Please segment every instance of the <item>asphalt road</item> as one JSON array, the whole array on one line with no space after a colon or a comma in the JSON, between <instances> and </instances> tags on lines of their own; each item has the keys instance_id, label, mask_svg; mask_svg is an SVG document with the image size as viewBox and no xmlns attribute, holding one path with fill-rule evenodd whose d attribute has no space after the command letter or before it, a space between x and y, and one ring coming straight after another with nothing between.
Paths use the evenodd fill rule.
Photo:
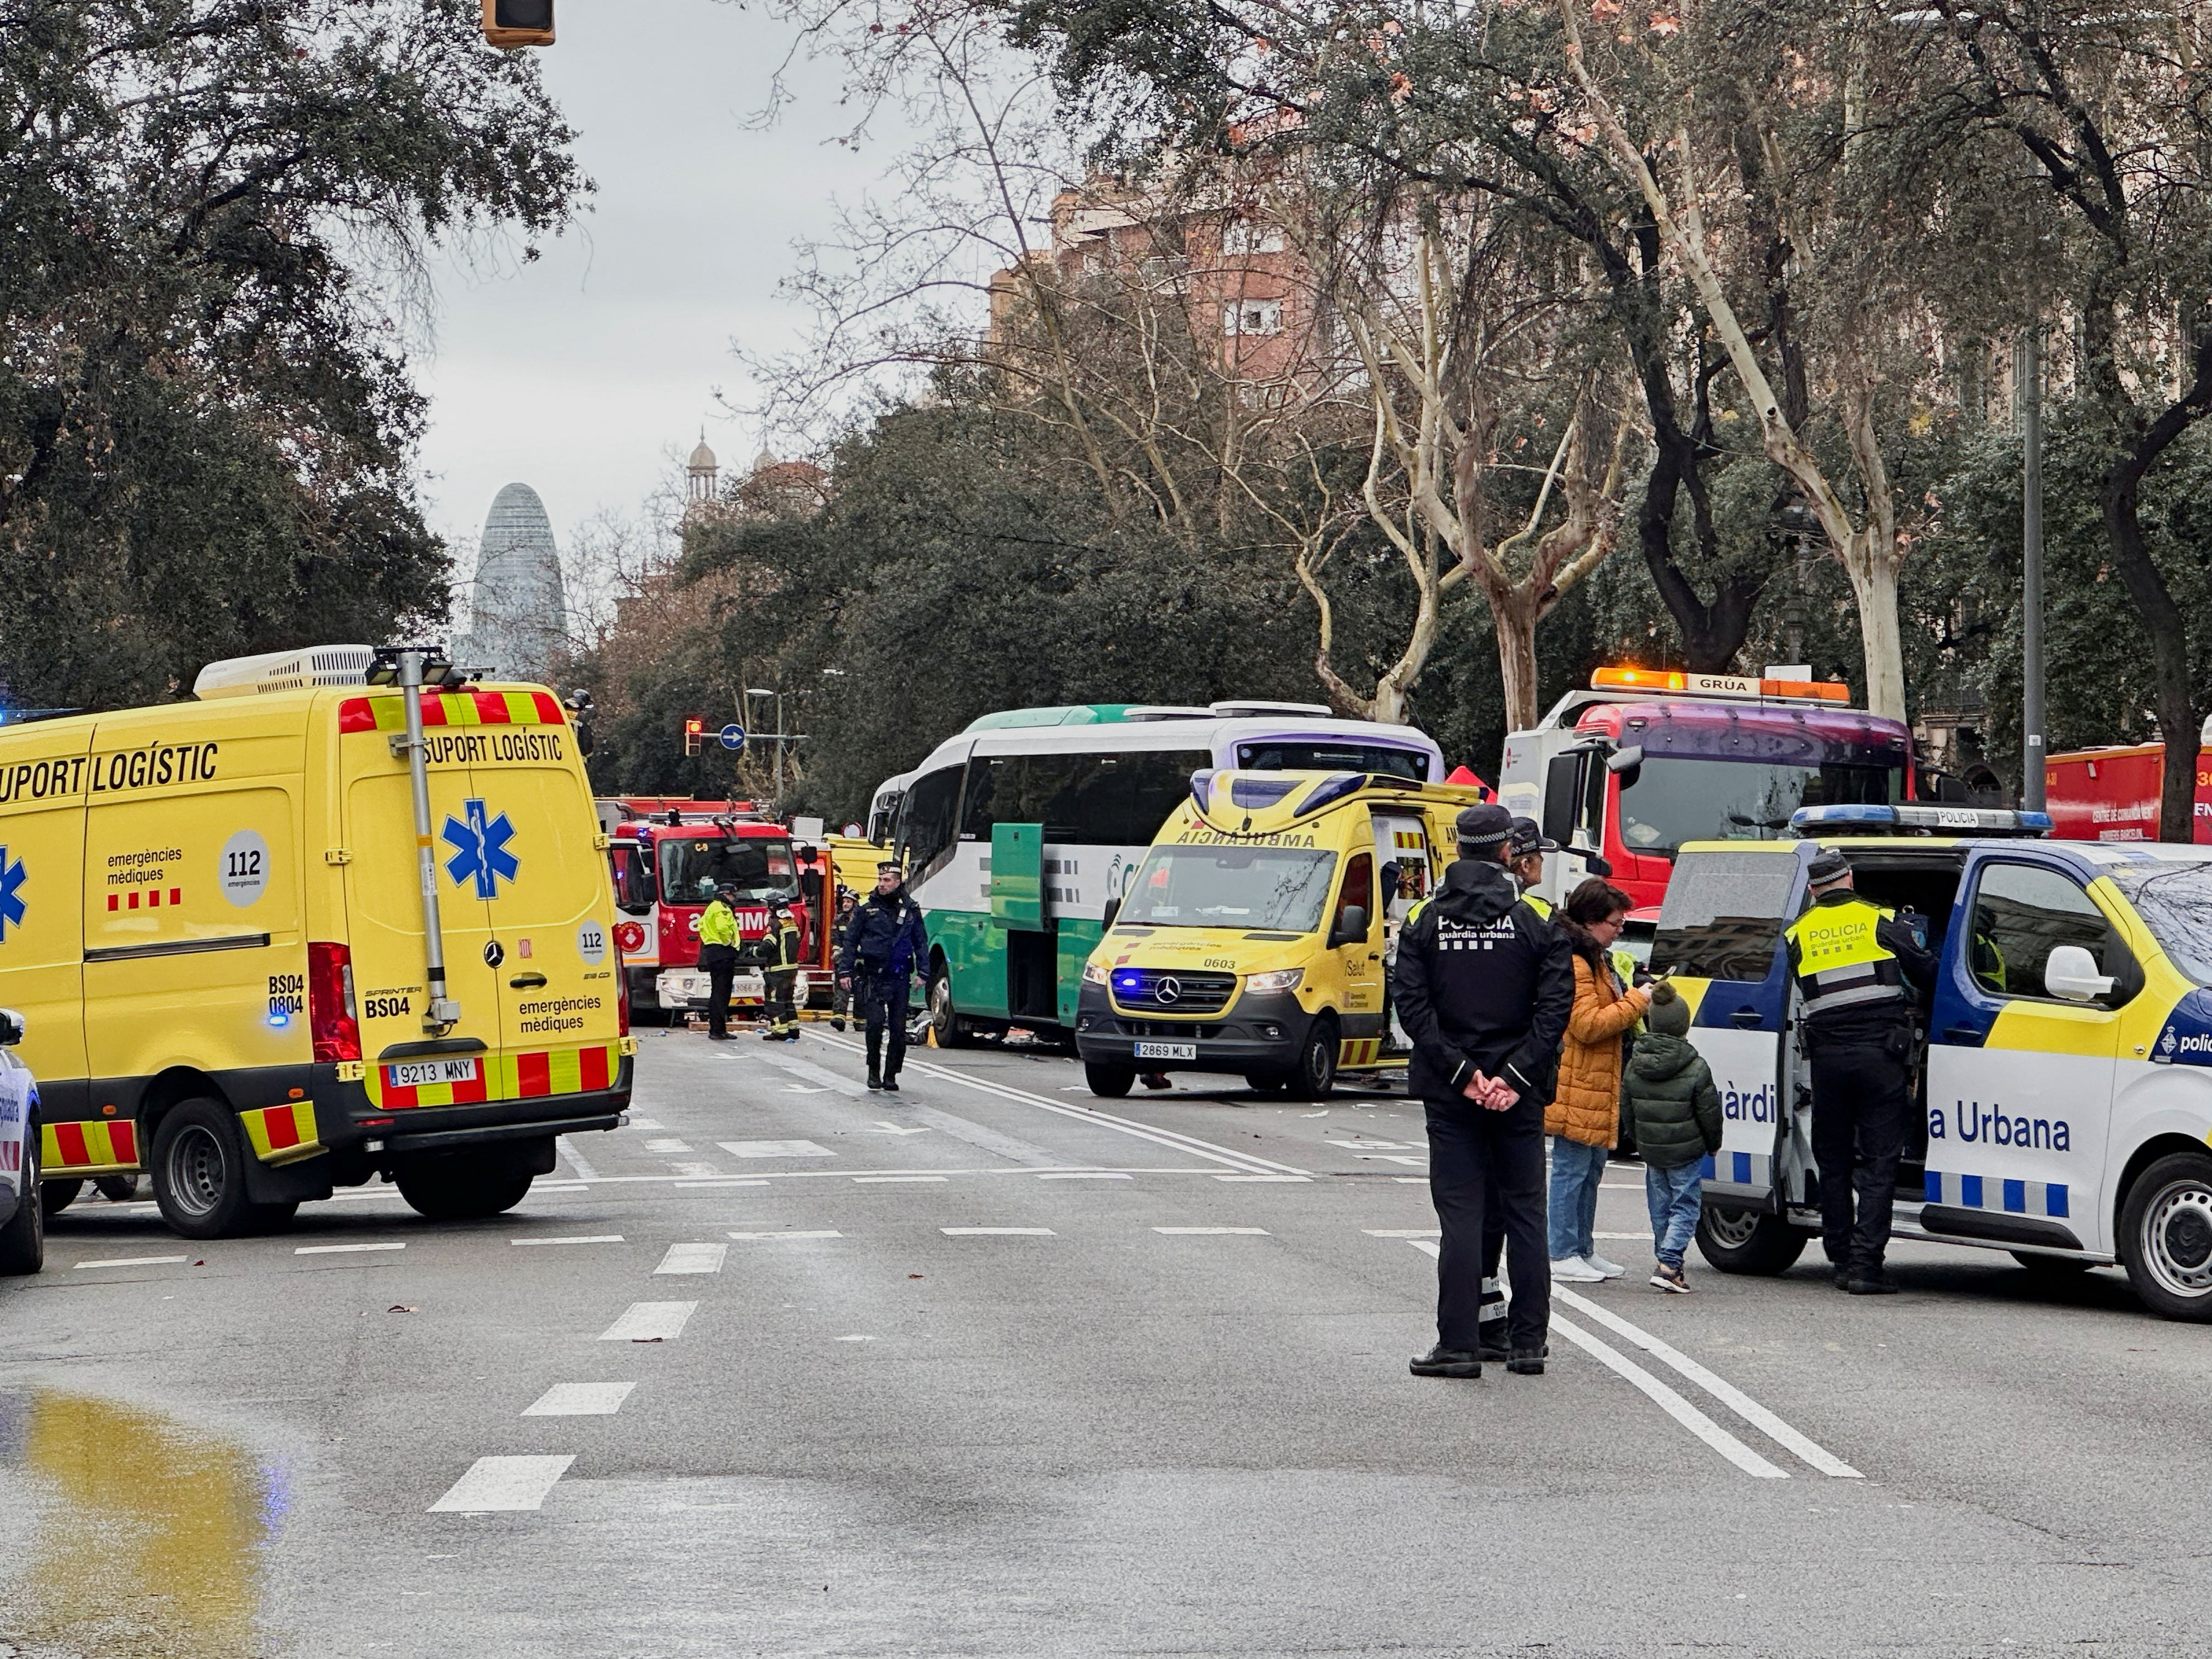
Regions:
<instances>
[{"instance_id":1,"label":"asphalt road","mask_svg":"<svg viewBox=\"0 0 2212 1659\"><path fill-rule=\"evenodd\" d=\"M82 1200L52 1226L46 1273L0 1286L0 1647L121 1659L244 1656L1235 1655L2184 1653L2207 1645L2206 1390L2212 1332L2143 1316L2115 1269L2051 1286L2000 1255L1900 1245L1895 1298L1842 1297L1811 1260L1780 1280L1727 1279L1691 1259L1692 1297L1653 1292L1639 1170L1608 1172L1598 1230L1631 1277L1559 1300L1547 1376L1414 1380L1404 1362L1432 1338L1433 1273L1419 1116L1401 1097L1340 1096L1323 1109L1226 1090L1093 1102L1070 1061L1011 1049L917 1054L897 1097L867 1093L854 1044L818 1029L791 1047L644 1032L633 1125L578 1142L514 1214L467 1226L425 1224L383 1187L308 1208L286 1235L196 1246L172 1237L150 1207Z\"/></svg>"}]
</instances>

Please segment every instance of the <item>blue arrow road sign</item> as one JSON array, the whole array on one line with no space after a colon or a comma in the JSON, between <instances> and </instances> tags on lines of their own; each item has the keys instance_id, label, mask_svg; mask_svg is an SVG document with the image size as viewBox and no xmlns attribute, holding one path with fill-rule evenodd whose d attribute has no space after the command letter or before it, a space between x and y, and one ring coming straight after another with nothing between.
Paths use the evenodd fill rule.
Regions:
<instances>
[{"instance_id":1,"label":"blue arrow road sign","mask_svg":"<svg viewBox=\"0 0 2212 1659\"><path fill-rule=\"evenodd\" d=\"M721 746L729 750L738 751L742 750L745 743L746 734L743 727L737 724L732 723L721 727L719 737Z\"/></svg>"}]
</instances>

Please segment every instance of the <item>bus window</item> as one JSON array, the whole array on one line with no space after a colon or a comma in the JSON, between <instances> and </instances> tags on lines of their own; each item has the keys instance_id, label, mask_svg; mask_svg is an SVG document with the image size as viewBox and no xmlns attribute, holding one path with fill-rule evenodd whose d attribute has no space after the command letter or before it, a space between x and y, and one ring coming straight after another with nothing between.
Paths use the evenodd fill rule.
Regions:
<instances>
[{"instance_id":1,"label":"bus window","mask_svg":"<svg viewBox=\"0 0 2212 1659\"><path fill-rule=\"evenodd\" d=\"M1421 752L1385 745L1338 742L1267 740L1239 744L1237 763L1242 769L1269 771L1286 770L1368 773L1425 781L1429 778L1429 757Z\"/></svg>"},{"instance_id":2,"label":"bus window","mask_svg":"<svg viewBox=\"0 0 2212 1659\"><path fill-rule=\"evenodd\" d=\"M904 863L909 880L919 880L953 842L963 767L953 764L918 778L908 789L902 802L898 822L896 853Z\"/></svg>"},{"instance_id":3,"label":"bus window","mask_svg":"<svg viewBox=\"0 0 2212 1659\"><path fill-rule=\"evenodd\" d=\"M1065 845L1146 846L1188 792L1190 774L1209 763L1206 750L1177 750L977 757L969 765L960 811L959 838L987 842L996 823L1035 823L1042 825L1044 842Z\"/></svg>"}]
</instances>

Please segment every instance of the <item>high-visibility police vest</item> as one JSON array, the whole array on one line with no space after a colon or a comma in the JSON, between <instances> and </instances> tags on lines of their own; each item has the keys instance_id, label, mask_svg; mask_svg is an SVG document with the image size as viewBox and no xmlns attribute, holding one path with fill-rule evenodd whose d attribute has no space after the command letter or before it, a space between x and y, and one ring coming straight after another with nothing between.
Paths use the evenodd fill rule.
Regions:
<instances>
[{"instance_id":1,"label":"high-visibility police vest","mask_svg":"<svg viewBox=\"0 0 2212 1659\"><path fill-rule=\"evenodd\" d=\"M1521 896L1520 902L1528 906L1540 919L1548 921L1553 919L1553 908L1549 901L1534 892L1525 892Z\"/></svg>"},{"instance_id":2,"label":"high-visibility police vest","mask_svg":"<svg viewBox=\"0 0 2212 1659\"><path fill-rule=\"evenodd\" d=\"M1878 939L1880 923L1894 920L1894 912L1856 898L1838 904L1815 904L1789 927L1784 935L1795 947L1796 981L1802 1000L1802 1016L1808 1021L1850 1006L1905 1004L1909 1000L1899 960Z\"/></svg>"},{"instance_id":3,"label":"high-visibility police vest","mask_svg":"<svg viewBox=\"0 0 2212 1659\"><path fill-rule=\"evenodd\" d=\"M734 945L738 935L734 912L723 902L718 898L707 907L701 919L698 937L702 945Z\"/></svg>"}]
</instances>

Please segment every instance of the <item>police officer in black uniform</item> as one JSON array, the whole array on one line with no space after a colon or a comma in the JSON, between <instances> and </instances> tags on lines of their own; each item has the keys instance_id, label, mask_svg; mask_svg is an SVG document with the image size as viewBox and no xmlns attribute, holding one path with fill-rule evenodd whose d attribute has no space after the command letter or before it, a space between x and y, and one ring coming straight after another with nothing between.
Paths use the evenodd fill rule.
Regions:
<instances>
[{"instance_id":1,"label":"police officer in black uniform","mask_svg":"<svg viewBox=\"0 0 2212 1659\"><path fill-rule=\"evenodd\" d=\"M1433 896L1413 911L1401 934L1395 994L1400 1020L1413 1043L1408 1087L1424 1103L1431 1153L1431 1186L1441 1226L1437 1343L1409 1364L1414 1375L1479 1377L1481 1368L1480 1325L1486 1212L1499 1209L1510 1251L1509 1371L1540 1375L1547 1350L1549 1266L1546 1241L1543 1094L1555 1067L1574 996L1571 957L1565 936L1527 906L1503 861L1512 820L1504 807L1485 804L1463 810L1457 821L1459 853Z\"/></svg>"},{"instance_id":2,"label":"police officer in black uniform","mask_svg":"<svg viewBox=\"0 0 2212 1659\"><path fill-rule=\"evenodd\" d=\"M838 975L850 984L855 1008L864 1019L869 1088L896 1093L906 1048L912 973L928 965L928 944L921 913L904 886L902 868L896 860L880 863L875 891L856 908L848 926L845 946L838 963Z\"/></svg>"},{"instance_id":3,"label":"police officer in black uniform","mask_svg":"<svg viewBox=\"0 0 2212 1659\"><path fill-rule=\"evenodd\" d=\"M1823 1245L1838 1286L1856 1295L1887 1294L1898 1289L1883 1269L1898 1170L1912 1108L1913 989L1932 987L1935 964L1918 917L1879 908L1856 894L1850 862L1832 848L1817 854L1808 871L1814 902L1786 931L1790 969L1798 988L1801 1042L1809 1062L1813 1094L1812 1143L1820 1177Z\"/></svg>"}]
</instances>

